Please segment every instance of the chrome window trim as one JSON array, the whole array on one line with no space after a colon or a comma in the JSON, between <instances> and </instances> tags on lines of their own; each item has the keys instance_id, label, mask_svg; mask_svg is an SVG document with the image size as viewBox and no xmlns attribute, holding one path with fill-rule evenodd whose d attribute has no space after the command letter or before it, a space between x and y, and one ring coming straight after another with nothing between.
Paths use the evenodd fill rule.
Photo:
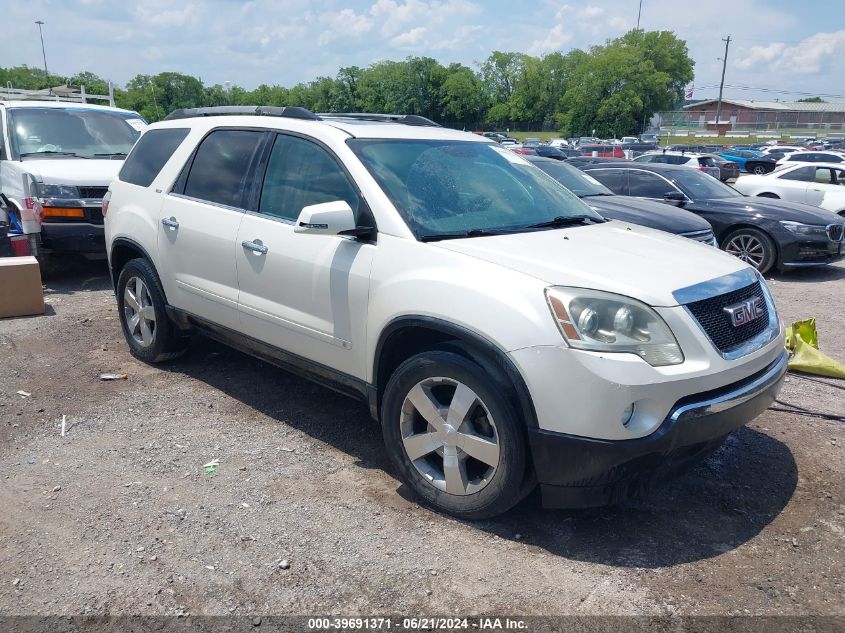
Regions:
<instances>
[{"instance_id":1,"label":"chrome window trim","mask_svg":"<svg viewBox=\"0 0 845 633\"><path fill-rule=\"evenodd\" d=\"M231 206L220 203L194 197L183 194L175 193L171 191L167 195L185 200L219 208L240 213L245 213L246 209Z\"/></svg>"}]
</instances>

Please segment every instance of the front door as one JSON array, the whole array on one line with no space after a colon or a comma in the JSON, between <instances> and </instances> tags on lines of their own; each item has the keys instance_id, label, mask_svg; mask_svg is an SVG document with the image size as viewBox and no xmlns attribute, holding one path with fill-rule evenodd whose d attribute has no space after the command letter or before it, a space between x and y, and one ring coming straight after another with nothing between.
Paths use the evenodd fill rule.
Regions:
<instances>
[{"instance_id":1,"label":"front door","mask_svg":"<svg viewBox=\"0 0 845 633\"><path fill-rule=\"evenodd\" d=\"M241 332L286 351L357 377L365 377L365 342L370 270L375 245L347 237L294 233L294 222L304 206L344 199L358 214L366 205L349 177L332 154L317 142L293 135L277 134L269 158L257 210L245 214L238 233L236 254Z\"/></svg>"}]
</instances>

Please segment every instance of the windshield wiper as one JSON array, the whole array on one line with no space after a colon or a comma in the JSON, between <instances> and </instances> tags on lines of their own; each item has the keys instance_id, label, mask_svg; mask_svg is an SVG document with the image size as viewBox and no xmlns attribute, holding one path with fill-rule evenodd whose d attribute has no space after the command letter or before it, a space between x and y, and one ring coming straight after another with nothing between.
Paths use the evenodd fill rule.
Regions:
<instances>
[{"instance_id":1,"label":"windshield wiper","mask_svg":"<svg viewBox=\"0 0 845 633\"><path fill-rule=\"evenodd\" d=\"M91 157L78 154L73 152L69 152L50 150L42 150L44 151L26 152L20 154L21 158L30 156L43 155L53 155L70 156L80 158L88 159Z\"/></svg>"},{"instance_id":2,"label":"windshield wiper","mask_svg":"<svg viewBox=\"0 0 845 633\"><path fill-rule=\"evenodd\" d=\"M93 157L104 157L115 158L120 157L124 158L129 155L124 152L116 152L114 153L95 153Z\"/></svg>"},{"instance_id":3,"label":"windshield wiper","mask_svg":"<svg viewBox=\"0 0 845 633\"><path fill-rule=\"evenodd\" d=\"M617 195L612 193L600 192L601 193L597 193L585 194L579 197L583 198L601 196L612 196Z\"/></svg>"},{"instance_id":4,"label":"windshield wiper","mask_svg":"<svg viewBox=\"0 0 845 633\"><path fill-rule=\"evenodd\" d=\"M487 236L510 234L514 231L509 231L485 229L473 228L464 232L454 233L429 234L420 236L419 240L423 242L427 242L452 239L458 239Z\"/></svg>"},{"instance_id":5,"label":"windshield wiper","mask_svg":"<svg viewBox=\"0 0 845 633\"><path fill-rule=\"evenodd\" d=\"M600 223L605 222L605 220L593 216L583 215L577 215L575 216L558 216L551 220L534 224L527 225L526 228L539 228L560 227Z\"/></svg>"}]
</instances>

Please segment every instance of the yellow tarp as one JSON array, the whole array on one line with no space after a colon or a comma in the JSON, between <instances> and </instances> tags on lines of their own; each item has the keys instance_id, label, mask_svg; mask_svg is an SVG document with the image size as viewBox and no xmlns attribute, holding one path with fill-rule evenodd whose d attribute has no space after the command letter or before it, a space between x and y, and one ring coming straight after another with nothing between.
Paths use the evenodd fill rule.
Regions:
<instances>
[{"instance_id":1,"label":"yellow tarp","mask_svg":"<svg viewBox=\"0 0 845 633\"><path fill-rule=\"evenodd\" d=\"M788 364L790 370L836 378L845 378L845 365L823 354L818 348L818 338L816 328L815 318L795 322L786 329L785 344L790 353Z\"/></svg>"}]
</instances>

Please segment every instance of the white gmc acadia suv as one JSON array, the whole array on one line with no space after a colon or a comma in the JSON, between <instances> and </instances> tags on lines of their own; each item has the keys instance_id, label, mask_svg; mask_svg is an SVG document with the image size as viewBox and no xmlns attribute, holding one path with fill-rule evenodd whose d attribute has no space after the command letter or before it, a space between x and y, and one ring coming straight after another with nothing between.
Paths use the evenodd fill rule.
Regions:
<instances>
[{"instance_id":1,"label":"white gmc acadia suv","mask_svg":"<svg viewBox=\"0 0 845 633\"><path fill-rule=\"evenodd\" d=\"M401 478L427 503L456 516L473 519L493 516L510 508L539 483L547 506L578 507L606 504L643 489L715 449L727 435L765 410L777 395L786 367L780 322L764 279L741 260L681 237L602 218L562 186L517 155L480 136L442 128L418 116L315 114L300 108L226 107L178 111L146 130L130 154L106 199L106 243L124 334L134 356L152 363L172 358L184 348L190 332L199 332L365 400L382 426L386 447Z\"/></svg>"}]
</instances>

